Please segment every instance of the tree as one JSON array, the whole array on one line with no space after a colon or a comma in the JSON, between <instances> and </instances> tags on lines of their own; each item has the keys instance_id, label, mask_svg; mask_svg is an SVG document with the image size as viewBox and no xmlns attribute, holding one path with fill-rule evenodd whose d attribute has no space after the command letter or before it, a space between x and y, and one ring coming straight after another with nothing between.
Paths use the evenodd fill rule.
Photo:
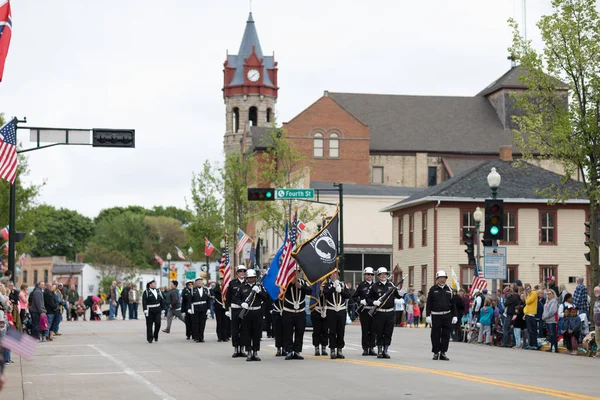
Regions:
<instances>
[{"instance_id":1,"label":"tree","mask_svg":"<svg viewBox=\"0 0 600 400\"><path fill-rule=\"evenodd\" d=\"M537 25L541 32L543 47L541 52L536 51L519 33L517 24L512 20L508 21L513 29L513 43L510 51L526 72L521 81L529 88L526 92L516 96L516 107L522 109L522 115L514 119L519 125L514 139L525 160L540 158L553 160L564 167L563 186L550 188L544 192L553 196L554 201L561 201L579 195L585 195L590 204L591 241L590 284L598 285L598 244L596 216L600 198L600 22L595 0L552 0L553 13L541 18ZM582 180L584 189L578 193L572 190L568 182L576 172Z\"/></svg>"},{"instance_id":2,"label":"tree","mask_svg":"<svg viewBox=\"0 0 600 400\"><path fill-rule=\"evenodd\" d=\"M62 208L58 209L49 205L41 205L36 207L30 212L36 216L33 228L35 232L31 237L31 246L30 251L36 256L65 256L69 259L74 260L77 253L84 251L87 242L94 233L94 226L91 219L82 215L75 211Z\"/></svg>"},{"instance_id":3,"label":"tree","mask_svg":"<svg viewBox=\"0 0 600 400\"><path fill-rule=\"evenodd\" d=\"M181 209L173 206L169 206L165 207L161 206L154 206L150 211L149 209L147 215L156 217L160 216L169 217L180 221L182 225L188 225L192 220L192 215L190 211L185 209Z\"/></svg>"},{"instance_id":4,"label":"tree","mask_svg":"<svg viewBox=\"0 0 600 400\"><path fill-rule=\"evenodd\" d=\"M192 216L191 221L187 228L190 244L194 250L197 258L202 252L205 237L218 246L224 233L223 208L223 177L221 171L206 160L200 174L194 174L192 178L191 202L188 206L189 212Z\"/></svg>"},{"instance_id":5,"label":"tree","mask_svg":"<svg viewBox=\"0 0 600 400\"><path fill-rule=\"evenodd\" d=\"M86 249L84 256L84 262L88 263L92 263L99 266L108 267L115 267L121 270L131 270L133 266L131 259L124 253L120 251L111 249L96 243L90 243Z\"/></svg>"},{"instance_id":6,"label":"tree","mask_svg":"<svg viewBox=\"0 0 600 400\"><path fill-rule=\"evenodd\" d=\"M97 225L102 221L106 219L110 220L116 217L128 212L136 214L139 214L144 216L148 214L148 210L141 206L130 206L126 207L113 207L101 210L98 215L94 220L94 223Z\"/></svg>"},{"instance_id":7,"label":"tree","mask_svg":"<svg viewBox=\"0 0 600 400\"><path fill-rule=\"evenodd\" d=\"M142 222L147 228L147 234L144 241L143 247L146 254L146 258L151 267L157 265L154 256L155 252L163 257L168 253L174 251L175 246L185 246L188 242L188 237L179 220L173 218L162 216L145 216Z\"/></svg>"}]
</instances>

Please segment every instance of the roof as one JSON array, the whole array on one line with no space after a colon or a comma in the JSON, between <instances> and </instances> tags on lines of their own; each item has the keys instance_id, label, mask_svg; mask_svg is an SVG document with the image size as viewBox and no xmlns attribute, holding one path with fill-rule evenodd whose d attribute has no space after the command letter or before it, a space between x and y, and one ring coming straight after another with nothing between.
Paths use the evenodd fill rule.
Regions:
<instances>
[{"instance_id":1,"label":"roof","mask_svg":"<svg viewBox=\"0 0 600 400\"><path fill-rule=\"evenodd\" d=\"M523 167L515 168L515 162L496 160L490 160L466 171L448 180L383 209L382 211L392 211L428 201L482 201L490 196L491 192L486 178L493 166L501 176L501 184L498 190L498 197L510 202L548 202L548 198L537 193L536 191L556 185L575 192L583 189L583 183L570 180L563 186L560 181L563 176L525 162ZM587 203L586 197L580 196L567 202Z\"/></svg>"},{"instance_id":2,"label":"roof","mask_svg":"<svg viewBox=\"0 0 600 400\"><path fill-rule=\"evenodd\" d=\"M267 70L274 68L274 56L264 56L261 47L252 13L250 12L246 25L241 44L239 49L237 55L228 55L227 58L228 64L234 66L236 69L232 81L228 83L230 86L237 85L242 85L244 82L244 68L245 58L249 57L252 54L253 48L256 55L259 59L263 59L263 64L264 68L262 74L264 85L274 86L271 81Z\"/></svg>"},{"instance_id":3,"label":"roof","mask_svg":"<svg viewBox=\"0 0 600 400\"><path fill-rule=\"evenodd\" d=\"M514 66L508 71L500 77L494 81L483 90L476 96L486 96L499 90L505 88L510 88L527 89L527 86L522 83L520 79L526 72L522 66Z\"/></svg>"},{"instance_id":4,"label":"roof","mask_svg":"<svg viewBox=\"0 0 600 400\"><path fill-rule=\"evenodd\" d=\"M393 151L459 153L497 155L499 147L512 144L514 136L512 132L504 129L491 103L484 97L419 96L347 93L329 93L328 96L363 123L369 126L370 136L370 150L386 152Z\"/></svg>"},{"instance_id":5,"label":"roof","mask_svg":"<svg viewBox=\"0 0 600 400\"><path fill-rule=\"evenodd\" d=\"M360 185L348 183L344 183L343 190L344 195L371 196L375 196L406 197L411 196L426 190L423 188L406 187L375 185ZM333 189L333 183L329 182L315 181L310 181L310 188L315 189Z\"/></svg>"},{"instance_id":6,"label":"roof","mask_svg":"<svg viewBox=\"0 0 600 400\"><path fill-rule=\"evenodd\" d=\"M57 274L76 273L80 273L83 269L86 264L55 264L52 268L52 274Z\"/></svg>"},{"instance_id":7,"label":"roof","mask_svg":"<svg viewBox=\"0 0 600 400\"><path fill-rule=\"evenodd\" d=\"M470 159L448 158L443 158L444 162L448 167L451 178L463 172L471 169L487 161L486 160L476 159Z\"/></svg>"},{"instance_id":8,"label":"roof","mask_svg":"<svg viewBox=\"0 0 600 400\"><path fill-rule=\"evenodd\" d=\"M251 126L249 131L252 141L252 148L256 150L259 149L267 149L269 143L268 142L269 136L270 138L271 127L263 127Z\"/></svg>"}]
</instances>

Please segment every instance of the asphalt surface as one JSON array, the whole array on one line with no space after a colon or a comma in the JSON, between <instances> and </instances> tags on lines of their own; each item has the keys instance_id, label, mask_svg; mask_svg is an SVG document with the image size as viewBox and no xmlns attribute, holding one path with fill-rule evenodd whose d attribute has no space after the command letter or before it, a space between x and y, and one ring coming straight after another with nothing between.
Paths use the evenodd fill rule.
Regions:
<instances>
[{"instance_id":1,"label":"asphalt surface","mask_svg":"<svg viewBox=\"0 0 600 400\"><path fill-rule=\"evenodd\" d=\"M158 343L146 343L144 321L118 321L64 322L60 326L63 334L52 343L40 343L33 358L25 361L13 355L14 364L7 366L8 381L0 395L0 399L41 399L45 400L96 399L236 399L303 399L369 399L398 398L427 399L433 398L468 399L600 399L600 359L454 343L450 345L449 362L431 360L429 329L395 328L389 360L361 356L360 326L347 325L345 360L331 360L327 357L314 357L310 330L305 334L304 361L287 361L275 356L274 340L263 338L260 362L247 362L243 359L233 359L231 343L217 343L214 321L208 320L205 344L185 340L183 323L175 320L171 334L161 333Z\"/></svg>"}]
</instances>

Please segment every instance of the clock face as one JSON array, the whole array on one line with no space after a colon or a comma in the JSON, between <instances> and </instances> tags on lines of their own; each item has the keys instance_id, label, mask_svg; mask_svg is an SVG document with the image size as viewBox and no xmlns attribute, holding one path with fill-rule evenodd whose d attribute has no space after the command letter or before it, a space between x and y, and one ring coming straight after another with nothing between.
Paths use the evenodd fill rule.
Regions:
<instances>
[{"instance_id":1,"label":"clock face","mask_svg":"<svg viewBox=\"0 0 600 400\"><path fill-rule=\"evenodd\" d=\"M257 82L260 78L260 73L259 71L255 69L252 69L248 71L247 75L248 79L252 82Z\"/></svg>"}]
</instances>

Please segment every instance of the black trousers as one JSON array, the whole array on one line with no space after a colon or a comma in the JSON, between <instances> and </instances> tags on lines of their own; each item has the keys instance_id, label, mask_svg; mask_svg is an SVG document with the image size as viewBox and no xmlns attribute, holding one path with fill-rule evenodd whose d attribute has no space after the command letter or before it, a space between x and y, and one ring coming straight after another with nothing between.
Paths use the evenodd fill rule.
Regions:
<instances>
[{"instance_id":1,"label":"black trousers","mask_svg":"<svg viewBox=\"0 0 600 400\"><path fill-rule=\"evenodd\" d=\"M185 324L186 328L186 338L190 338L192 335L192 318L191 314L186 312L184 319Z\"/></svg>"},{"instance_id":2,"label":"black trousers","mask_svg":"<svg viewBox=\"0 0 600 400\"><path fill-rule=\"evenodd\" d=\"M321 317L321 313L314 311L311 314L311 320L313 329L312 336L312 340L313 346L327 346L329 341L328 338L329 334L328 329L327 319Z\"/></svg>"},{"instance_id":3,"label":"black trousers","mask_svg":"<svg viewBox=\"0 0 600 400\"><path fill-rule=\"evenodd\" d=\"M341 349L345 347L345 343L344 339L345 333L345 328L347 312L346 310L337 311L331 310L327 310L327 321L329 333L329 342L331 349ZM393 327L393 321L392 323L392 329Z\"/></svg>"},{"instance_id":4,"label":"black trousers","mask_svg":"<svg viewBox=\"0 0 600 400\"><path fill-rule=\"evenodd\" d=\"M31 332L32 337L33 337L38 340L40 339L40 318L41 314L37 312L30 311L30 313L32 321L32 334Z\"/></svg>"},{"instance_id":5,"label":"black trousers","mask_svg":"<svg viewBox=\"0 0 600 400\"><path fill-rule=\"evenodd\" d=\"M275 344L276 348L280 348L283 347L283 338L282 321L282 317L280 313L272 313L271 316L272 316L273 330L273 335L275 340Z\"/></svg>"},{"instance_id":6,"label":"black trousers","mask_svg":"<svg viewBox=\"0 0 600 400\"><path fill-rule=\"evenodd\" d=\"M266 302L264 303L263 304L263 310L265 322L265 328L267 335L267 337L273 337L274 333L273 332L273 324L272 315L270 311L271 307L271 302Z\"/></svg>"},{"instance_id":7,"label":"black trousers","mask_svg":"<svg viewBox=\"0 0 600 400\"><path fill-rule=\"evenodd\" d=\"M216 329L217 339L222 341L227 340L228 337L226 333L226 328L228 325L229 321L225 314L225 310L222 307L218 306L214 308L214 310L216 321Z\"/></svg>"},{"instance_id":8,"label":"black trousers","mask_svg":"<svg viewBox=\"0 0 600 400\"><path fill-rule=\"evenodd\" d=\"M260 349L260 343L262 332L262 310L252 310L247 312L242 322L243 327L244 331L244 337L245 343L243 344L248 350L259 351Z\"/></svg>"},{"instance_id":9,"label":"black trousers","mask_svg":"<svg viewBox=\"0 0 600 400\"><path fill-rule=\"evenodd\" d=\"M286 353L293 352L300 353L302 350L303 338L306 325L306 314L302 309L302 312L296 313L288 312L284 311L282 315L283 346Z\"/></svg>"},{"instance_id":10,"label":"black trousers","mask_svg":"<svg viewBox=\"0 0 600 400\"><path fill-rule=\"evenodd\" d=\"M431 315L432 319L431 339L432 347L432 352L437 353L441 352L444 353L448 351L449 344L452 327L452 315L453 314L449 313L444 315Z\"/></svg>"},{"instance_id":11,"label":"black trousers","mask_svg":"<svg viewBox=\"0 0 600 400\"><path fill-rule=\"evenodd\" d=\"M526 325L528 334L529 342L529 347L537 348L537 322L534 316L527 315L526 318Z\"/></svg>"},{"instance_id":12,"label":"black trousers","mask_svg":"<svg viewBox=\"0 0 600 400\"><path fill-rule=\"evenodd\" d=\"M201 308L197 308L193 310L195 314L192 314L192 338L195 340L204 340L204 336L205 328L207 317L207 308L199 309Z\"/></svg>"},{"instance_id":13,"label":"black trousers","mask_svg":"<svg viewBox=\"0 0 600 400\"><path fill-rule=\"evenodd\" d=\"M388 346L391 344L391 339L394 327L394 312L382 312L380 311L374 314L374 322L376 335L377 345Z\"/></svg>"},{"instance_id":14,"label":"black trousers","mask_svg":"<svg viewBox=\"0 0 600 400\"><path fill-rule=\"evenodd\" d=\"M364 310L360 312L359 316L361 327L361 339L363 351L375 347L375 340L376 336L374 322L375 324L375 319L368 314L368 310Z\"/></svg>"},{"instance_id":15,"label":"black trousers","mask_svg":"<svg viewBox=\"0 0 600 400\"><path fill-rule=\"evenodd\" d=\"M151 343L153 339L157 340L161 325L161 311L160 307L156 307L149 309L146 319L147 340Z\"/></svg>"},{"instance_id":16,"label":"black trousers","mask_svg":"<svg viewBox=\"0 0 600 400\"><path fill-rule=\"evenodd\" d=\"M243 336L244 335L242 326L241 321L239 318L239 313L241 312L241 308L231 308L231 322L232 344L235 347L242 346L244 345Z\"/></svg>"}]
</instances>

